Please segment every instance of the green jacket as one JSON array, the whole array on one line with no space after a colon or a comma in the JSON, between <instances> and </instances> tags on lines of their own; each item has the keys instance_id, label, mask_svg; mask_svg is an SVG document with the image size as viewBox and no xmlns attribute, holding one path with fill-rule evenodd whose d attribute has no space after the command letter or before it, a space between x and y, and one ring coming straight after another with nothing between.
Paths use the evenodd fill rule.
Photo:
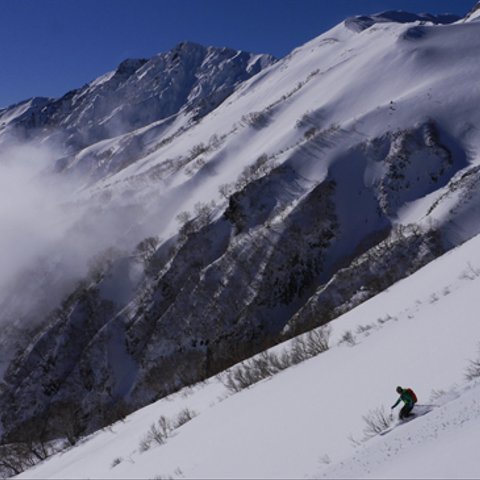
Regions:
<instances>
[{"instance_id":1,"label":"green jacket","mask_svg":"<svg viewBox=\"0 0 480 480\"><path fill-rule=\"evenodd\" d=\"M406 389L404 389L396 402L391 408L395 408L402 400L405 404L405 405L412 406L415 404L414 400L410 394Z\"/></svg>"}]
</instances>

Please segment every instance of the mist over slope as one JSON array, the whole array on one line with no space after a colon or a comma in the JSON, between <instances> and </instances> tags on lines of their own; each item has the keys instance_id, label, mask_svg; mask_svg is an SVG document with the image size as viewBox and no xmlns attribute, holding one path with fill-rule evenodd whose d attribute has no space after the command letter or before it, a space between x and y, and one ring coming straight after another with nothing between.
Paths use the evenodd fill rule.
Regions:
<instances>
[{"instance_id":1,"label":"mist over slope","mask_svg":"<svg viewBox=\"0 0 480 480\"><path fill-rule=\"evenodd\" d=\"M1 320L9 334L2 339L10 353L3 361L4 376L0 392L3 437L18 441L41 429L51 436L63 435L69 418L80 418L77 435L93 431L125 413L214 374L247 357L288 338L336 318L480 231L478 209L479 147L478 74L479 25L474 14L463 20L388 13L347 20L276 62L269 57L184 44L149 61L127 61L115 71L56 101L40 99L2 111L0 140L5 146L20 139L57 149L44 176L76 183L60 206L75 214L63 237L54 244L57 259L48 251L29 269L16 282L4 289ZM81 255L61 247L71 243L81 245ZM64 268L79 257L82 268Z\"/></svg>"}]
</instances>

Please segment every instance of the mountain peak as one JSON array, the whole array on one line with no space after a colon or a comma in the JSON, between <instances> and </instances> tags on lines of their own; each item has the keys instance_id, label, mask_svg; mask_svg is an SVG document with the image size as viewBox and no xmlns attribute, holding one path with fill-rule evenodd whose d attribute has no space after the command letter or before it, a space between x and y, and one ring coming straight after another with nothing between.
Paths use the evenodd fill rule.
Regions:
<instances>
[{"instance_id":1,"label":"mountain peak","mask_svg":"<svg viewBox=\"0 0 480 480\"><path fill-rule=\"evenodd\" d=\"M187 40L184 40L177 44L172 50L173 51L185 51L197 49L202 49L203 51L206 47L198 43Z\"/></svg>"}]
</instances>

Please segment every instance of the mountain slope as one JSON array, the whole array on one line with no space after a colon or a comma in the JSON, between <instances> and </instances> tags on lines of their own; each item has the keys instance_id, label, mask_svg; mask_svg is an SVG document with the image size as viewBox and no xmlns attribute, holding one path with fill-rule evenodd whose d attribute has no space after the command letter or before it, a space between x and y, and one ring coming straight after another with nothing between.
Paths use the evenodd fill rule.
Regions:
<instances>
[{"instance_id":1,"label":"mountain slope","mask_svg":"<svg viewBox=\"0 0 480 480\"><path fill-rule=\"evenodd\" d=\"M217 373L232 364L292 336L329 321L478 233L478 134L477 83L478 21L439 25L427 22L397 23L384 16L368 28L356 32L342 23L239 85L231 96L202 118L188 123L180 114L166 130L163 119L93 144L55 162L55 170L64 178L74 171L88 172L70 200L84 214L55 246L62 267L72 257L63 250L69 239L88 245L90 256L113 244L122 251L108 249L86 274L68 277L59 268L41 278L46 286L52 277L66 290L55 311L31 309L24 322L36 325L30 336L25 335L5 375L0 401L4 431L20 438L37 422L49 421L55 435L61 435L63 407L82 413L84 433L107 424L116 408L132 411L184 386Z\"/></svg>"},{"instance_id":2,"label":"mountain slope","mask_svg":"<svg viewBox=\"0 0 480 480\"><path fill-rule=\"evenodd\" d=\"M478 403L479 381L466 384L463 376L468 363L479 355L480 328L476 313L476 299L480 280L479 235L333 322L330 350L233 395L228 393L217 377L184 390L142 409L107 429L96 433L65 453L57 455L23 474L19 478L143 478L159 476L182 478L355 478L362 477L401 478L475 478L478 473L478 460L474 449L478 439L479 412ZM366 425L361 417L382 404L387 410L396 400L396 384L414 387L421 404L433 402L438 405L432 412L394 430L385 436L371 438L355 446L350 439L361 440ZM149 429L162 415L173 420L186 407L198 415L173 432L162 446L154 442L142 452L141 443ZM288 342L273 349L278 353L293 346ZM355 342L344 342L345 332L352 332Z\"/></svg>"}]
</instances>

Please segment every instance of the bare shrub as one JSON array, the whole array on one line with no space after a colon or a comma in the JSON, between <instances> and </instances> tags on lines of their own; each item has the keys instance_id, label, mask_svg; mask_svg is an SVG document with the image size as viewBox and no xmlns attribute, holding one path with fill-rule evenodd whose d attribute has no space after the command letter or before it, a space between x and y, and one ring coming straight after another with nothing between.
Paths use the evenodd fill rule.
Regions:
<instances>
[{"instance_id":1,"label":"bare shrub","mask_svg":"<svg viewBox=\"0 0 480 480\"><path fill-rule=\"evenodd\" d=\"M195 223L190 212L186 211L183 211L177 215L176 220L180 223L179 234L180 242L183 242L187 240L188 236L192 234L195 230Z\"/></svg>"},{"instance_id":2,"label":"bare shrub","mask_svg":"<svg viewBox=\"0 0 480 480\"><path fill-rule=\"evenodd\" d=\"M178 428L193 419L197 414L195 411L185 408L179 412L179 413L173 422L164 416L160 416L157 422L151 424L149 429L142 439L140 440L139 447L141 452L149 450L154 442L161 446L166 442L172 431Z\"/></svg>"},{"instance_id":3,"label":"bare shrub","mask_svg":"<svg viewBox=\"0 0 480 480\"><path fill-rule=\"evenodd\" d=\"M72 431L72 425L68 423L64 426L63 430L57 429L54 434L51 429L52 425L48 422L53 418L50 416L48 421L46 417L39 416L24 423L19 431L14 435L4 439L3 443L0 443L0 478L8 478L14 475L17 475L54 454L61 451L67 446L67 442L62 440L52 440L59 433L62 437ZM68 422L69 417L61 417L64 421Z\"/></svg>"},{"instance_id":4,"label":"bare shrub","mask_svg":"<svg viewBox=\"0 0 480 480\"><path fill-rule=\"evenodd\" d=\"M12 476L17 475L29 467L34 465L34 463L26 451L23 445L19 444L0 445L0 478L8 478Z\"/></svg>"},{"instance_id":5,"label":"bare shrub","mask_svg":"<svg viewBox=\"0 0 480 480\"><path fill-rule=\"evenodd\" d=\"M469 262L467 264L467 269L462 272L459 278L464 279L473 280L478 277L480 276L480 269L475 267Z\"/></svg>"},{"instance_id":6,"label":"bare shrub","mask_svg":"<svg viewBox=\"0 0 480 480\"><path fill-rule=\"evenodd\" d=\"M166 417L162 415L157 422L158 427L155 440L159 443L164 443L164 441L172 429L170 422Z\"/></svg>"},{"instance_id":7,"label":"bare shrub","mask_svg":"<svg viewBox=\"0 0 480 480\"><path fill-rule=\"evenodd\" d=\"M193 219L191 213L187 211L183 211L176 216L176 219L180 226L179 230L179 234L181 241L185 241L188 237L190 235L200 230L206 226L213 220L216 206L215 200L207 203L197 202L194 206L194 210Z\"/></svg>"},{"instance_id":8,"label":"bare shrub","mask_svg":"<svg viewBox=\"0 0 480 480\"><path fill-rule=\"evenodd\" d=\"M123 461L123 458L121 457L117 457L112 461L111 468L115 468L118 465Z\"/></svg>"},{"instance_id":9,"label":"bare shrub","mask_svg":"<svg viewBox=\"0 0 480 480\"><path fill-rule=\"evenodd\" d=\"M438 295L436 293L432 293L430 296L429 301L431 304L436 303L439 299Z\"/></svg>"},{"instance_id":10,"label":"bare shrub","mask_svg":"<svg viewBox=\"0 0 480 480\"><path fill-rule=\"evenodd\" d=\"M392 317L392 316L388 314L384 317L381 317L377 319L378 324L382 325L387 322L392 320L396 320L396 318Z\"/></svg>"},{"instance_id":11,"label":"bare shrub","mask_svg":"<svg viewBox=\"0 0 480 480\"><path fill-rule=\"evenodd\" d=\"M228 370L220 379L227 389L234 393L238 392L266 378L270 377L286 367L281 358L272 352L265 351L240 365Z\"/></svg>"},{"instance_id":12,"label":"bare shrub","mask_svg":"<svg viewBox=\"0 0 480 480\"><path fill-rule=\"evenodd\" d=\"M298 129L304 128L312 125L311 111L309 110L306 112L296 121L295 126Z\"/></svg>"},{"instance_id":13,"label":"bare shrub","mask_svg":"<svg viewBox=\"0 0 480 480\"><path fill-rule=\"evenodd\" d=\"M228 200L230 196L234 193L234 185L232 184L224 183L219 186L219 192L222 197Z\"/></svg>"},{"instance_id":14,"label":"bare shrub","mask_svg":"<svg viewBox=\"0 0 480 480\"><path fill-rule=\"evenodd\" d=\"M232 392L236 393L240 391L261 380L263 378L257 378L252 375L252 372L249 371L248 366L240 366L226 371L225 375L221 377L222 382L227 389Z\"/></svg>"},{"instance_id":15,"label":"bare shrub","mask_svg":"<svg viewBox=\"0 0 480 480\"><path fill-rule=\"evenodd\" d=\"M304 335L299 336L294 339L292 343L292 348L290 352L290 364L297 364L315 356L329 349L329 340L331 333L331 326L324 326L314 330L313 330Z\"/></svg>"},{"instance_id":16,"label":"bare shrub","mask_svg":"<svg viewBox=\"0 0 480 480\"><path fill-rule=\"evenodd\" d=\"M366 439L370 438L382 432L386 429L390 427L393 421L391 416L387 414L385 407L381 406L369 411L366 415L362 416L363 420L365 421L366 425L363 431Z\"/></svg>"},{"instance_id":17,"label":"bare shrub","mask_svg":"<svg viewBox=\"0 0 480 480\"><path fill-rule=\"evenodd\" d=\"M347 437L350 442L352 446L356 448L362 445L362 440L359 439L355 437L351 434Z\"/></svg>"},{"instance_id":18,"label":"bare shrub","mask_svg":"<svg viewBox=\"0 0 480 480\"><path fill-rule=\"evenodd\" d=\"M345 331L339 342L339 344L345 343L350 346L352 346L356 345L356 339L355 337L350 330L346 330L348 331Z\"/></svg>"},{"instance_id":19,"label":"bare shrub","mask_svg":"<svg viewBox=\"0 0 480 480\"><path fill-rule=\"evenodd\" d=\"M267 378L274 375L280 371L286 368L286 366L277 355L271 352L265 351L255 358L255 367L259 373L263 378Z\"/></svg>"},{"instance_id":20,"label":"bare shrub","mask_svg":"<svg viewBox=\"0 0 480 480\"><path fill-rule=\"evenodd\" d=\"M81 437L85 429L84 423L82 421L81 415L79 407L71 403L65 402L55 406L55 409L51 416L51 423L57 426L58 429L67 440L70 445L74 446Z\"/></svg>"},{"instance_id":21,"label":"bare shrub","mask_svg":"<svg viewBox=\"0 0 480 480\"><path fill-rule=\"evenodd\" d=\"M17 475L62 449L56 448L51 444L34 440L27 442L0 444L0 478L8 478L12 476Z\"/></svg>"},{"instance_id":22,"label":"bare shrub","mask_svg":"<svg viewBox=\"0 0 480 480\"><path fill-rule=\"evenodd\" d=\"M228 390L234 393L238 392L266 378L268 378L289 367L297 364L315 356L329 349L329 340L331 333L331 328L328 324L297 337L292 341L291 348L278 354L270 351L265 351L240 365L229 370L224 374L219 377L222 382Z\"/></svg>"},{"instance_id":23,"label":"bare shrub","mask_svg":"<svg viewBox=\"0 0 480 480\"><path fill-rule=\"evenodd\" d=\"M242 116L242 121L248 125L256 129L261 129L267 126L269 122L269 114L267 110L259 112L251 112Z\"/></svg>"},{"instance_id":24,"label":"bare shrub","mask_svg":"<svg viewBox=\"0 0 480 480\"><path fill-rule=\"evenodd\" d=\"M202 143L195 145L190 151L190 159L192 160L199 156L200 155L206 152L209 149Z\"/></svg>"},{"instance_id":25,"label":"bare shrub","mask_svg":"<svg viewBox=\"0 0 480 480\"><path fill-rule=\"evenodd\" d=\"M194 205L195 221L195 229L198 230L209 224L212 221L216 205L214 201L207 203L198 202Z\"/></svg>"},{"instance_id":26,"label":"bare shrub","mask_svg":"<svg viewBox=\"0 0 480 480\"><path fill-rule=\"evenodd\" d=\"M269 156L265 153L263 153L251 164L246 166L234 182L220 185L219 190L220 195L225 199L228 200L237 192L241 191L249 184L263 177L273 170L277 165L275 161L275 156Z\"/></svg>"},{"instance_id":27,"label":"bare shrub","mask_svg":"<svg viewBox=\"0 0 480 480\"><path fill-rule=\"evenodd\" d=\"M187 408L185 408L179 413L174 422L174 429L178 428L188 422L192 420L197 414L196 412L191 410Z\"/></svg>"},{"instance_id":28,"label":"bare shrub","mask_svg":"<svg viewBox=\"0 0 480 480\"><path fill-rule=\"evenodd\" d=\"M140 452L144 452L150 449L152 443L150 438L147 433L140 441L139 446L139 448Z\"/></svg>"},{"instance_id":29,"label":"bare shrub","mask_svg":"<svg viewBox=\"0 0 480 480\"><path fill-rule=\"evenodd\" d=\"M315 356L329 349L329 342L332 330L330 325L325 325L318 328L307 333L306 339L307 343L307 351L311 357Z\"/></svg>"},{"instance_id":30,"label":"bare shrub","mask_svg":"<svg viewBox=\"0 0 480 480\"><path fill-rule=\"evenodd\" d=\"M165 475L159 474L155 476L154 476L152 480L172 480L175 478L184 478L185 476L182 470L178 467L173 471L174 475Z\"/></svg>"},{"instance_id":31,"label":"bare shrub","mask_svg":"<svg viewBox=\"0 0 480 480\"><path fill-rule=\"evenodd\" d=\"M297 336L292 342L292 347L288 354L288 361L293 365L300 363L310 358L307 353L307 342L303 336Z\"/></svg>"},{"instance_id":32,"label":"bare shrub","mask_svg":"<svg viewBox=\"0 0 480 480\"><path fill-rule=\"evenodd\" d=\"M200 169L206 165L206 161L202 158L197 158L193 163L193 164L188 167L185 168L185 174L190 177L194 176Z\"/></svg>"},{"instance_id":33,"label":"bare shrub","mask_svg":"<svg viewBox=\"0 0 480 480\"><path fill-rule=\"evenodd\" d=\"M471 361L469 366L467 367L466 371L465 376L469 381L474 379L480 377L480 360L474 360L476 361Z\"/></svg>"},{"instance_id":34,"label":"bare shrub","mask_svg":"<svg viewBox=\"0 0 480 480\"><path fill-rule=\"evenodd\" d=\"M137 256L145 263L152 257L156 250L157 246L159 243L159 238L153 236L144 239L136 246L135 251L135 255Z\"/></svg>"},{"instance_id":35,"label":"bare shrub","mask_svg":"<svg viewBox=\"0 0 480 480\"><path fill-rule=\"evenodd\" d=\"M316 127L312 127L308 129L307 129L304 134L305 139L309 140L313 138L317 133L318 129Z\"/></svg>"},{"instance_id":36,"label":"bare shrub","mask_svg":"<svg viewBox=\"0 0 480 480\"><path fill-rule=\"evenodd\" d=\"M465 376L468 381L470 381L480 377L480 353L478 357L478 358L474 360L471 360L465 371ZM480 348L479 346L479 350L480 352Z\"/></svg>"},{"instance_id":37,"label":"bare shrub","mask_svg":"<svg viewBox=\"0 0 480 480\"><path fill-rule=\"evenodd\" d=\"M151 446L153 442L163 445L168 437L172 429L171 423L166 417L162 415L156 423L152 423L147 433L140 442L140 450L144 451L148 450Z\"/></svg>"},{"instance_id":38,"label":"bare shrub","mask_svg":"<svg viewBox=\"0 0 480 480\"><path fill-rule=\"evenodd\" d=\"M377 328L377 326L373 323L370 324L362 325L357 326L356 333L359 334L369 335L371 330Z\"/></svg>"},{"instance_id":39,"label":"bare shrub","mask_svg":"<svg viewBox=\"0 0 480 480\"><path fill-rule=\"evenodd\" d=\"M250 165L248 165L244 168L236 181L234 185L234 189L238 191L246 187L250 183L262 177L267 174L275 167L275 163L267 154L263 153Z\"/></svg>"},{"instance_id":40,"label":"bare shrub","mask_svg":"<svg viewBox=\"0 0 480 480\"><path fill-rule=\"evenodd\" d=\"M187 211L183 211L176 216L176 219L179 223L181 227L184 227L191 219L191 213Z\"/></svg>"}]
</instances>

